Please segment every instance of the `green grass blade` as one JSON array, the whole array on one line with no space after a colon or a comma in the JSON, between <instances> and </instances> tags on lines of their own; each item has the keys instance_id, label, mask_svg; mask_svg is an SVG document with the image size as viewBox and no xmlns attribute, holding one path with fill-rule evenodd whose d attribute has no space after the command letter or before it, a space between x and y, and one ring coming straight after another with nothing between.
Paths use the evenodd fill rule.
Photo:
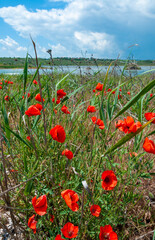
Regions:
<instances>
[{"instance_id":1,"label":"green grass blade","mask_svg":"<svg viewBox=\"0 0 155 240\"><path fill-rule=\"evenodd\" d=\"M28 53L27 53L25 61L25 64L23 72L23 79L24 91L24 95L25 93L26 85L27 81L28 69Z\"/></svg>"},{"instance_id":2,"label":"green grass blade","mask_svg":"<svg viewBox=\"0 0 155 240\"><path fill-rule=\"evenodd\" d=\"M126 135L122 138L114 145L106 151L104 155L101 156L104 156L109 153L122 146L123 145L132 138L136 136L138 134L148 125L152 122L155 118L152 119L143 125L134 133L130 133Z\"/></svg>"},{"instance_id":3,"label":"green grass blade","mask_svg":"<svg viewBox=\"0 0 155 240\"><path fill-rule=\"evenodd\" d=\"M145 87L134 97L119 111L113 119L113 120L123 113L135 103L145 94L155 86L155 80L152 81Z\"/></svg>"}]
</instances>

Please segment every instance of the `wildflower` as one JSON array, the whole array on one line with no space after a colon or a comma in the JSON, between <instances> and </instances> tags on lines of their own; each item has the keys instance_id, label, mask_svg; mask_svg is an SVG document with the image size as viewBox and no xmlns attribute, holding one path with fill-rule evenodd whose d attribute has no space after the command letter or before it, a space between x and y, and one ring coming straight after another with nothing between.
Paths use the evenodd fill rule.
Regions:
<instances>
[{"instance_id":1,"label":"wildflower","mask_svg":"<svg viewBox=\"0 0 155 240\"><path fill-rule=\"evenodd\" d=\"M62 193L61 191L61 195L64 199L68 207L73 211L78 211L79 207L77 203L77 202L79 199L78 195L75 191L68 189L66 191L65 189Z\"/></svg>"},{"instance_id":2,"label":"wildflower","mask_svg":"<svg viewBox=\"0 0 155 240\"><path fill-rule=\"evenodd\" d=\"M19 170L11 169L10 172L17 172Z\"/></svg>"},{"instance_id":3,"label":"wildflower","mask_svg":"<svg viewBox=\"0 0 155 240\"><path fill-rule=\"evenodd\" d=\"M2 89L2 86L0 86L0 89Z\"/></svg>"},{"instance_id":4,"label":"wildflower","mask_svg":"<svg viewBox=\"0 0 155 240\"><path fill-rule=\"evenodd\" d=\"M122 91L122 89L119 89L119 91Z\"/></svg>"},{"instance_id":5,"label":"wildflower","mask_svg":"<svg viewBox=\"0 0 155 240\"><path fill-rule=\"evenodd\" d=\"M112 94L115 94L115 91L113 91Z\"/></svg>"},{"instance_id":6,"label":"wildflower","mask_svg":"<svg viewBox=\"0 0 155 240\"><path fill-rule=\"evenodd\" d=\"M95 106L93 106L89 105L87 109L87 112L92 112L90 113L95 112L96 112Z\"/></svg>"},{"instance_id":7,"label":"wildflower","mask_svg":"<svg viewBox=\"0 0 155 240\"><path fill-rule=\"evenodd\" d=\"M136 152L131 152L129 153L130 157L136 156L135 157L138 155Z\"/></svg>"},{"instance_id":8,"label":"wildflower","mask_svg":"<svg viewBox=\"0 0 155 240\"><path fill-rule=\"evenodd\" d=\"M42 109L42 105L38 103L34 105L40 112Z\"/></svg>"},{"instance_id":9,"label":"wildflower","mask_svg":"<svg viewBox=\"0 0 155 240\"><path fill-rule=\"evenodd\" d=\"M61 111L65 113L66 114L70 114L69 110L68 112L68 106L67 108L64 104L61 109Z\"/></svg>"},{"instance_id":10,"label":"wildflower","mask_svg":"<svg viewBox=\"0 0 155 240\"><path fill-rule=\"evenodd\" d=\"M13 81L4 81L8 83L6 84L13 84Z\"/></svg>"},{"instance_id":11,"label":"wildflower","mask_svg":"<svg viewBox=\"0 0 155 240\"><path fill-rule=\"evenodd\" d=\"M129 132L131 132L135 133L142 125L139 121L133 124L132 125L129 129Z\"/></svg>"},{"instance_id":12,"label":"wildflower","mask_svg":"<svg viewBox=\"0 0 155 240\"><path fill-rule=\"evenodd\" d=\"M94 94L96 91L96 89L93 89Z\"/></svg>"},{"instance_id":13,"label":"wildflower","mask_svg":"<svg viewBox=\"0 0 155 240\"><path fill-rule=\"evenodd\" d=\"M75 226L71 223L69 222L64 225L64 226L61 230L62 234L66 237L64 238L70 238L68 239L75 238L76 238L78 233L78 226Z\"/></svg>"},{"instance_id":14,"label":"wildflower","mask_svg":"<svg viewBox=\"0 0 155 240\"><path fill-rule=\"evenodd\" d=\"M35 105L31 105L28 109L28 110L25 111L25 114L29 116L28 117L32 116L41 115L41 113L38 109L38 107L37 109Z\"/></svg>"},{"instance_id":15,"label":"wildflower","mask_svg":"<svg viewBox=\"0 0 155 240\"><path fill-rule=\"evenodd\" d=\"M127 93L129 96L131 94L129 90Z\"/></svg>"},{"instance_id":16,"label":"wildflower","mask_svg":"<svg viewBox=\"0 0 155 240\"><path fill-rule=\"evenodd\" d=\"M53 109L54 113L57 114L57 110L55 109Z\"/></svg>"},{"instance_id":17,"label":"wildflower","mask_svg":"<svg viewBox=\"0 0 155 240\"><path fill-rule=\"evenodd\" d=\"M92 119L93 123L98 125L100 129L104 129L105 127L103 121L100 119L98 119L95 117L90 118Z\"/></svg>"},{"instance_id":18,"label":"wildflower","mask_svg":"<svg viewBox=\"0 0 155 240\"><path fill-rule=\"evenodd\" d=\"M37 85L38 83L34 78L33 83Z\"/></svg>"},{"instance_id":19,"label":"wildflower","mask_svg":"<svg viewBox=\"0 0 155 240\"><path fill-rule=\"evenodd\" d=\"M153 96L152 92L150 95L151 99Z\"/></svg>"},{"instance_id":20,"label":"wildflower","mask_svg":"<svg viewBox=\"0 0 155 240\"><path fill-rule=\"evenodd\" d=\"M152 120L150 119L155 118L155 113L149 112L147 113L145 113L145 117L147 121ZM155 120L154 120L151 122L155 124Z\"/></svg>"},{"instance_id":21,"label":"wildflower","mask_svg":"<svg viewBox=\"0 0 155 240\"><path fill-rule=\"evenodd\" d=\"M155 154L155 143L151 140L149 140L146 136L144 143L143 144L143 148L146 152Z\"/></svg>"},{"instance_id":22,"label":"wildflower","mask_svg":"<svg viewBox=\"0 0 155 240\"><path fill-rule=\"evenodd\" d=\"M39 101L40 103L41 101L41 97L39 92L35 97L35 100ZM45 101L44 97L43 99L43 103Z\"/></svg>"},{"instance_id":23,"label":"wildflower","mask_svg":"<svg viewBox=\"0 0 155 240\"><path fill-rule=\"evenodd\" d=\"M65 93L63 89L59 89L61 90L57 90L57 97L60 99L64 97L65 95L66 97L66 91Z\"/></svg>"},{"instance_id":24,"label":"wildflower","mask_svg":"<svg viewBox=\"0 0 155 240\"><path fill-rule=\"evenodd\" d=\"M4 97L4 100L9 101L10 97L10 95L9 97L8 95Z\"/></svg>"},{"instance_id":25,"label":"wildflower","mask_svg":"<svg viewBox=\"0 0 155 240\"><path fill-rule=\"evenodd\" d=\"M64 240L63 237L62 239L60 234L56 236L55 240Z\"/></svg>"},{"instance_id":26,"label":"wildflower","mask_svg":"<svg viewBox=\"0 0 155 240\"><path fill-rule=\"evenodd\" d=\"M27 95L28 99L30 97L30 93L28 93ZM21 97L24 99L24 96Z\"/></svg>"},{"instance_id":27,"label":"wildflower","mask_svg":"<svg viewBox=\"0 0 155 240\"><path fill-rule=\"evenodd\" d=\"M120 94L118 94L118 99L121 99L122 97L122 95Z\"/></svg>"},{"instance_id":28,"label":"wildflower","mask_svg":"<svg viewBox=\"0 0 155 240\"><path fill-rule=\"evenodd\" d=\"M106 170L108 171L104 171L102 174L102 175L101 179L103 180L102 183L102 187L104 190L108 190L108 191L113 189L117 184L117 180L116 176L112 170Z\"/></svg>"},{"instance_id":29,"label":"wildflower","mask_svg":"<svg viewBox=\"0 0 155 240\"><path fill-rule=\"evenodd\" d=\"M125 120L125 117L123 122L123 120L119 120L117 121L119 122L115 123L115 127L119 129L119 130L125 132L123 133L128 133L135 132L142 126L140 122L138 122L134 123L134 119L132 117L128 116Z\"/></svg>"},{"instance_id":30,"label":"wildflower","mask_svg":"<svg viewBox=\"0 0 155 240\"><path fill-rule=\"evenodd\" d=\"M51 215L50 221L53 223L54 221L54 215Z\"/></svg>"},{"instance_id":31,"label":"wildflower","mask_svg":"<svg viewBox=\"0 0 155 240\"><path fill-rule=\"evenodd\" d=\"M117 234L115 233L110 225L105 225L103 228L101 225L100 230L99 239L102 240L118 240Z\"/></svg>"},{"instance_id":32,"label":"wildflower","mask_svg":"<svg viewBox=\"0 0 155 240\"><path fill-rule=\"evenodd\" d=\"M113 90L109 88L108 91L109 92L111 92Z\"/></svg>"},{"instance_id":33,"label":"wildflower","mask_svg":"<svg viewBox=\"0 0 155 240\"><path fill-rule=\"evenodd\" d=\"M72 151L71 151L67 149L65 149L62 153L62 155L64 155L69 159L71 160L73 158L73 154Z\"/></svg>"},{"instance_id":34,"label":"wildflower","mask_svg":"<svg viewBox=\"0 0 155 240\"><path fill-rule=\"evenodd\" d=\"M96 87L96 90L101 91L102 91L103 87L103 84L99 83L98 83Z\"/></svg>"},{"instance_id":35,"label":"wildflower","mask_svg":"<svg viewBox=\"0 0 155 240\"><path fill-rule=\"evenodd\" d=\"M37 221L35 221L35 215L33 215L29 218L28 223L28 227L33 230L34 234L36 233L36 227Z\"/></svg>"},{"instance_id":36,"label":"wildflower","mask_svg":"<svg viewBox=\"0 0 155 240\"><path fill-rule=\"evenodd\" d=\"M56 102L56 104L59 104L61 102L60 99L57 99ZM53 98L52 101L53 102L55 103L55 98Z\"/></svg>"},{"instance_id":37,"label":"wildflower","mask_svg":"<svg viewBox=\"0 0 155 240\"><path fill-rule=\"evenodd\" d=\"M100 92L98 92L95 94L96 96L100 95Z\"/></svg>"},{"instance_id":38,"label":"wildflower","mask_svg":"<svg viewBox=\"0 0 155 240\"><path fill-rule=\"evenodd\" d=\"M66 136L64 128L60 125L56 125L55 127L51 129L49 133L52 137L53 139L59 142L63 143L65 140Z\"/></svg>"},{"instance_id":39,"label":"wildflower","mask_svg":"<svg viewBox=\"0 0 155 240\"><path fill-rule=\"evenodd\" d=\"M28 138L26 139L30 141L30 136L25 137Z\"/></svg>"},{"instance_id":40,"label":"wildflower","mask_svg":"<svg viewBox=\"0 0 155 240\"><path fill-rule=\"evenodd\" d=\"M2 85L2 82L0 82L0 85Z\"/></svg>"},{"instance_id":41,"label":"wildflower","mask_svg":"<svg viewBox=\"0 0 155 240\"><path fill-rule=\"evenodd\" d=\"M99 217L101 210L100 206L98 205L92 205L90 208L91 214L94 216Z\"/></svg>"},{"instance_id":42,"label":"wildflower","mask_svg":"<svg viewBox=\"0 0 155 240\"><path fill-rule=\"evenodd\" d=\"M32 200L32 204L36 213L41 216L46 214L47 212L47 200L46 195L44 195L40 196L37 200L36 195Z\"/></svg>"}]
</instances>

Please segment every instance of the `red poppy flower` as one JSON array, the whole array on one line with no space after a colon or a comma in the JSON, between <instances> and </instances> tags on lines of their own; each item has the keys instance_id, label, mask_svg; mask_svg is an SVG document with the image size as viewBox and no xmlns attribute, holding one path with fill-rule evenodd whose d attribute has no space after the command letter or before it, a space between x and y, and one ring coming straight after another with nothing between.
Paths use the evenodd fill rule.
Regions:
<instances>
[{"instance_id":1,"label":"red poppy flower","mask_svg":"<svg viewBox=\"0 0 155 240\"><path fill-rule=\"evenodd\" d=\"M139 121L133 124L132 125L129 129L129 134L131 132L135 133L142 125Z\"/></svg>"},{"instance_id":2,"label":"red poppy flower","mask_svg":"<svg viewBox=\"0 0 155 240\"><path fill-rule=\"evenodd\" d=\"M51 129L49 133L52 137L53 139L61 143L63 143L65 140L66 136L64 128L60 125L56 125L55 127Z\"/></svg>"},{"instance_id":3,"label":"red poppy flower","mask_svg":"<svg viewBox=\"0 0 155 240\"><path fill-rule=\"evenodd\" d=\"M32 204L36 213L41 216L46 214L47 212L47 200L46 195L44 195L40 196L37 200L36 195L32 200Z\"/></svg>"},{"instance_id":4,"label":"red poppy flower","mask_svg":"<svg viewBox=\"0 0 155 240\"><path fill-rule=\"evenodd\" d=\"M122 91L122 89L119 89L119 91Z\"/></svg>"},{"instance_id":5,"label":"red poppy flower","mask_svg":"<svg viewBox=\"0 0 155 240\"><path fill-rule=\"evenodd\" d=\"M96 91L96 89L93 89L94 94Z\"/></svg>"},{"instance_id":6,"label":"red poppy flower","mask_svg":"<svg viewBox=\"0 0 155 240\"><path fill-rule=\"evenodd\" d=\"M57 96L59 99L64 97L65 95L66 97L66 91L65 93L63 89L59 89L61 90L57 90Z\"/></svg>"},{"instance_id":7,"label":"red poppy flower","mask_svg":"<svg viewBox=\"0 0 155 240\"><path fill-rule=\"evenodd\" d=\"M41 97L39 92L35 97L35 100L39 101L40 103L41 101ZM43 100L44 101L45 101L44 97Z\"/></svg>"},{"instance_id":8,"label":"red poppy flower","mask_svg":"<svg viewBox=\"0 0 155 240\"><path fill-rule=\"evenodd\" d=\"M99 92L95 94L96 96L100 95L100 92Z\"/></svg>"},{"instance_id":9,"label":"red poppy flower","mask_svg":"<svg viewBox=\"0 0 155 240\"><path fill-rule=\"evenodd\" d=\"M59 104L61 102L60 99L57 99L56 102L56 104ZM53 98L52 101L53 102L55 103L55 98Z\"/></svg>"},{"instance_id":10,"label":"red poppy flower","mask_svg":"<svg viewBox=\"0 0 155 240\"><path fill-rule=\"evenodd\" d=\"M25 111L25 113L28 117L32 116L41 115L40 110L39 112L38 107L37 109L35 105L31 105L28 109L28 110Z\"/></svg>"},{"instance_id":11,"label":"red poppy flower","mask_svg":"<svg viewBox=\"0 0 155 240\"><path fill-rule=\"evenodd\" d=\"M145 117L147 121L152 120L150 119L155 118L155 113L149 112L147 113L145 113ZM155 120L154 120L151 122L155 124Z\"/></svg>"},{"instance_id":12,"label":"red poppy flower","mask_svg":"<svg viewBox=\"0 0 155 240\"><path fill-rule=\"evenodd\" d=\"M66 114L70 114L69 110L68 112L68 106L67 108L64 104L61 109L61 111L65 113Z\"/></svg>"},{"instance_id":13,"label":"red poppy flower","mask_svg":"<svg viewBox=\"0 0 155 240\"><path fill-rule=\"evenodd\" d=\"M134 123L134 119L132 117L128 116L125 120L125 117L123 122L123 120L118 120L117 124L116 122L115 124L116 128L120 129L118 130L125 132L123 133L128 133L135 132L142 126L140 122L138 122Z\"/></svg>"},{"instance_id":14,"label":"red poppy flower","mask_svg":"<svg viewBox=\"0 0 155 240\"><path fill-rule=\"evenodd\" d=\"M115 91L113 91L112 94L115 94Z\"/></svg>"},{"instance_id":15,"label":"red poppy flower","mask_svg":"<svg viewBox=\"0 0 155 240\"><path fill-rule=\"evenodd\" d=\"M73 154L72 151L71 151L67 149L65 149L62 153L62 155L64 155L69 159L71 160L73 158Z\"/></svg>"},{"instance_id":16,"label":"red poppy flower","mask_svg":"<svg viewBox=\"0 0 155 240\"><path fill-rule=\"evenodd\" d=\"M153 97L153 94L151 92L150 97Z\"/></svg>"},{"instance_id":17,"label":"red poppy flower","mask_svg":"<svg viewBox=\"0 0 155 240\"><path fill-rule=\"evenodd\" d=\"M4 97L4 100L9 101L10 97L10 95L9 97L8 95Z\"/></svg>"},{"instance_id":18,"label":"red poppy flower","mask_svg":"<svg viewBox=\"0 0 155 240\"><path fill-rule=\"evenodd\" d=\"M37 221L35 221L35 215L34 215L30 217L28 221L28 227L33 230L34 234L36 233L36 227Z\"/></svg>"},{"instance_id":19,"label":"red poppy flower","mask_svg":"<svg viewBox=\"0 0 155 240\"><path fill-rule=\"evenodd\" d=\"M91 214L94 216L99 217L101 210L100 206L98 205L92 205L90 208Z\"/></svg>"},{"instance_id":20,"label":"red poppy flower","mask_svg":"<svg viewBox=\"0 0 155 240\"><path fill-rule=\"evenodd\" d=\"M30 97L30 93L28 93L27 95L28 99ZM24 99L24 96L21 97Z\"/></svg>"},{"instance_id":21,"label":"red poppy flower","mask_svg":"<svg viewBox=\"0 0 155 240\"><path fill-rule=\"evenodd\" d=\"M2 82L0 82L0 85L2 85Z\"/></svg>"},{"instance_id":22,"label":"red poppy flower","mask_svg":"<svg viewBox=\"0 0 155 240\"><path fill-rule=\"evenodd\" d=\"M111 92L113 90L109 88L108 91L109 92Z\"/></svg>"},{"instance_id":23,"label":"red poppy flower","mask_svg":"<svg viewBox=\"0 0 155 240\"><path fill-rule=\"evenodd\" d=\"M78 195L75 191L68 189L66 191L65 189L62 193L61 191L61 195L64 199L68 207L73 211L78 211L79 207L77 203L76 203L79 199Z\"/></svg>"},{"instance_id":24,"label":"red poppy flower","mask_svg":"<svg viewBox=\"0 0 155 240\"><path fill-rule=\"evenodd\" d=\"M113 231L112 227L109 225L105 225L103 228L101 225L100 230L99 239L102 240L118 240L117 234L114 232Z\"/></svg>"},{"instance_id":25,"label":"red poppy flower","mask_svg":"<svg viewBox=\"0 0 155 240\"><path fill-rule=\"evenodd\" d=\"M70 238L68 239L75 238L76 238L78 233L78 226L75 226L71 223L69 222L64 225L64 226L61 230L62 234L66 237L64 238Z\"/></svg>"},{"instance_id":26,"label":"red poppy flower","mask_svg":"<svg viewBox=\"0 0 155 240\"><path fill-rule=\"evenodd\" d=\"M122 95L120 94L118 94L118 99L121 99L122 97Z\"/></svg>"},{"instance_id":27,"label":"red poppy flower","mask_svg":"<svg viewBox=\"0 0 155 240\"><path fill-rule=\"evenodd\" d=\"M56 236L55 240L64 240L63 237L62 239L60 234Z\"/></svg>"},{"instance_id":28,"label":"red poppy flower","mask_svg":"<svg viewBox=\"0 0 155 240\"><path fill-rule=\"evenodd\" d=\"M129 96L131 94L129 90L127 93Z\"/></svg>"},{"instance_id":29,"label":"red poppy flower","mask_svg":"<svg viewBox=\"0 0 155 240\"><path fill-rule=\"evenodd\" d=\"M13 81L7 81L7 84L13 84Z\"/></svg>"},{"instance_id":30,"label":"red poppy flower","mask_svg":"<svg viewBox=\"0 0 155 240\"><path fill-rule=\"evenodd\" d=\"M30 136L25 137L30 141Z\"/></svg>"},{"instance_id":31,"label":"red poppy flower","mask_svg":"<svg viewBox=\"0 0 155 240\"><path fill-rule=\"evenodd\" d=\"M101 91L102 91L103 87L103 84L99 83L98 83L96 87L96 90Z\"/></svg>"},{"instance_id":32,"label":"red poppy flower","mask_svg":"<svg viewBox=\"0 0 155 240\"><path fill-rule=\"evenodd\" d=\"M0 86L0 89L2 89L2 86Z\"/></svg>"},{"instance_id":33,"label":"red poppy flower","mask_svg":"<svg viewBox=\"0 0 155 240\"><path fill-rule=\"evenodd\" d=\"M37 85L39 83L35 80L33 80L33 83Z\"/></svg>"},{"instance_id":34,"label":"red poppy flower","mask_svg":"<svg viewBox=\"0 0 155 240\"><path fill-rule=\"evenodd\" d=\"M130 157L136 156L135 157L138 155L136 152L131 152L129 153Z\"/></svg>"},{"instance_id":35,"label":"red poppy flower","mask_svg":"<svg viewBox=\"0 0 155 240\"><path fill-rule=\"evenodd\" d=\"M117 180L116 176L112 170L106 170L108 171L104 171L102 174L102 175L101 179L103 180L102 183L102 188L109 191L110 190L112 190L117 184Z\"/></svg>"},{"instance_id":36,"label":"red poppy flower","mask_svg":"<svg viewBox=\"0 0 155 240\"><path fill-rule=\"evenodd\" d=\"M19 170L11 169L10 172L17 172Z\"/></svg>"},{"instance_id":37,"label":"red poppy flower","mask_svg":"<svg viewBox=\"0 0 155 240\"><path fill-rule=\"evenodd\" d=\"M40 112L42 109L42 105L38 103L34 105Z\"/></svg>"},{"instance_id":38,"label":"red poppy flower","mask_svg":"<svg viewBox=\"0 0 155 240\"><path fill-rule=\"evenodd\" d=\"M50 221L53 223L54 221L54 215L51 215Z\"/></svg>"},{"instance_id":39,"label":"red poppy flower","mask_svg":"<svg viewBox=\"0 0 155 240\"><path fill-rule=\"evenodd\" d=\"M87 112L92 112L90 113L95 112L96 112L95 106L93 106L89 105L87 109Z\"/></svg>"},{"instance_id":40,"label":"red poppy flower","mask_svg":"<svg viewBox=\"0 0 155 240\"><path fill-rule=\"evenodd\" d=\"M55 109L53 109L54 113L57 114L57 110Z\"/></svg>"},{"instance_id":41,"label":"red poppy flower","mask_svg":"<svg viewBox=\"0 0 155 240\"><path fill-rule=\"evenodd\" d=\"M93 123L98 125L100 129L104 129L105 127L103 121L100 119L98 119L95 117L90 118L92 119Z\"/></svg>"},{"instance_id":42,"label":"red poppy flower","mask_svg":"<svg viewBox=\"0 0 155 240\"><path fill-rule=\"evenodd\" d=\"M146 136L145 142L144 140L143 148L146 152L155 154L155 143L151 140L149 140Z\"/></svg>"}]
</instances>

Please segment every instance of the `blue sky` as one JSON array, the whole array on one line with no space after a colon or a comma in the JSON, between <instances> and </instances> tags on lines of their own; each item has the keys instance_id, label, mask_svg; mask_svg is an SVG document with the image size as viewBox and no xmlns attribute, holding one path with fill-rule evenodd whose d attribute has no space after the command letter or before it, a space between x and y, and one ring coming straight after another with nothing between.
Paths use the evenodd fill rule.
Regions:
<instances>
[{"instance_id":1,"label":"blue sky","mask_svg":"<svg viewBox=\"0 0 155 240\"><path fill-rule=\"evenodd\" d=\"M26 57L27 50L33 57L34 53L30 38L30 34L36 43L37 47L38 56L48 58L47 50L52 48L53 57L80 57L84 56L89 57L92 55L97 58L117 58L119 54L122 59L127 59L132 48L132 54L135 59L155 59L155 46L154 42L155 38L155 0L115 0L111 1L107 0L61 0L63 1L54 0L0 0L0 57ZM134 45L131 49L128 47Z\"/></svg>"}]
</instances>

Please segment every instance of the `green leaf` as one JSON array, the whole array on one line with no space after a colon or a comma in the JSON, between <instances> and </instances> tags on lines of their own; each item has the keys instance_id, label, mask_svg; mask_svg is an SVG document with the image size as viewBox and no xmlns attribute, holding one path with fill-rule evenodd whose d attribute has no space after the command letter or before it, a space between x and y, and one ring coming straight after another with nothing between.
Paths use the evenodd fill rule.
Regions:
<instances>
[{"instance_id":1,"label":"green leaf","mask_svg":"<svg viewBox=\"0 0 155 240\"><path fill-rule=\"evenodd\" d=\"M135 103L145 94L152 89L155 85L155 80L152 81L137 94L127 103L125 105L116 115L113 119L117 118L117 117L123 113Z\"/></svg>"},{"instance_id":2,"label":"green leaf","mask_svg":"<svg viewBox=\"0 0 155 240\"><path fill-rule=\"evenodd\" d=\"M16 133L8 127L6 126L5 126L11 133L21 141L30 148L32 148L32 146L28 144L25 140L21 138L19 134Z\"/></svg>"},{"instance_id":3,"label":"green leaf","mask_svg":"<svg viewBox=\"0 0 155 240\"><path fill-rule=\"evenodd\" d=\"M26 196L30 194L32 190L33 186L33 180L31 180L28 182L27 183L25 187L24 193Z\"/></svg>"}]
</instances>

